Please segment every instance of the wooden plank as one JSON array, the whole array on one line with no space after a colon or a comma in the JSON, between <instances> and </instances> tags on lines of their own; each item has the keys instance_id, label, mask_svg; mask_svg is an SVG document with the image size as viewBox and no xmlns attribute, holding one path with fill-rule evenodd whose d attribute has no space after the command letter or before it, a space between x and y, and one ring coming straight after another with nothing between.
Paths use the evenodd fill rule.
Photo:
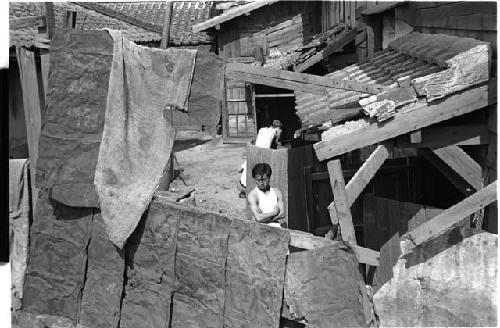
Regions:
<instances>
[{"instance_id":1,"label":"wooden plank","mask_svg":"<svg viewBox=\"0 0 500 328\"><path fill-rule=\"evenodd\" d=\"M47 97L48 89L48 77L50 66L50 53L46 53L44 54L40 54L41 66L42 82L43 84L44 96Z\"/></svg>"},{"instance_id":2,"label":"wooden plank","mask_svg":"<svg viewBox=\"0 0 500 328\"><path fill-rule=\"evenodd\" d=\"M352 245L357 245L355 234L348 198L345 187L345 183L340 162L340 160L336 159L328 162L327 166L330 178L330 182L334 199L334 204L340 227L342 239Z\"/></svg>"},{"instance_id":3,"label":"wooden plank","mask_svg":"<svg viewBox=\"0 0 500 328\"><path fill-rule=\"evenodd\" d=\"M433 126L421 129L421 141L416 143L411 141L409 136L405 135L396 138L395 148L439 148L452 145L460 146L467 145L486 145L489 143L487 126L483 123L475 123L471 124L453 126L433 127Z\"/></svg>"},{"instance_id":4,"label":"wooden plank","mask_svg":"<svg viewBox=\"0 0 500 328\"><path fill-rule=\"evenodd\" d=\"M377 14L382 13L389 10L394 8L407 2L408 1L391 1L393 2L386 1L388 2L383 2L373 5L366 9L362 11L361 10L361 15L365 15L365 16Z\"/></svg>"},{"instance_id":5,"label":"wooden plank","mask_svg":"<svg viewBox=\"0 0 500 328\"><path fill-rule=\"evenodd\" d=\"M386 145L379 145L373 152L356 173L350 180L346 187L348 206L352 206L352 205L364 189L368 184L385 161L389 156L392 150L390 146Z\"/></svg>"},{"instance_id":6,"label":"wooden plank","mask_svg":"<svg viewBox=\"0 0 500 328\"><path fill-rule=\"evenodd\" d=\"M471 89L455 95L449 96L442 101L426 104L420 104L419 107L407 112L401 112L396 114L393 119L381 126L375 123L369 125L330 139L323 140L313 146L319 160L325 160L341 154L386 140L448 119L468 113L495 103L497 95L495 86L496 80L492 80L489 85L485 85Z\"/></svg>"},{"instance_id":7,"label":"wooden plank","mask_svg":"<svg viewBox=\"0 0 500 328\"><path fill-rule=\"evenodd\" d=\"M493 132L493 133L497 134L498 119L497 118L497 106L491 106L488 110L488 119L487 117L488 123L488 127L489 131Z\"/></svg>"},{"instance_id":8,"label":"wooden plank","mask_svg":"<svg viewBox=\"0 0 500 328\"><path fill-rule=\"evenodd\" d=\"M413 144L417 143L421 143L422 141L422 133L420 129L409 133L410 141Z\"/></svg>"},{"instance_id":9,"label":"wooden plank","mask_svg":"<svg viewBox=\"0 0 500 328\"><path fill-rule=\"evenodd\" d=\"M330 240L325 238L314 236L311 234L295 230L291 230L287 229L290 234L290 245L294 247L305 249L314 249L328 246L337 244L342 245L343 243L336 241ZM357 256L360 263L365 263L374 266L379 266L379 259L380 253L376 251L366 248L355 245L349 245Z\"/></svg>"},{"instance_id":10,"label":"wooden plank","mask_svg":"<svg viewBox=\"0 0 500 328\"><path fill-rule=\"evenodd\" d=\"M304 181L305 189L306 211L307 231L312 232L315 227L314 224L315 220L314 209L313 187L312 172L312 167L307 165L304 169Z\"/></svg>"},{"instance_id":11,"label":"wooden plank","mask_svg":"<svg viewBox=\"0 0 500 328\"><path fill-rule=\"evenodd\" d=\"M173 1L166 1L165 8L164 19L162 31L162 35L160 47L165 50L168 46L169 39L170 35L171 22L173 7Z\"/></svg>"},{"instance_id":12,"label":"wooden plank","mask_svg":"<svg viewBox=\"0 0 500 328\"><path fill-rule=\"evenodd\" d=\"M39 33L47 33L47 37L50 41L51 40L54 34L55 30L55 18L54 7L52 2L47 2L39 4L41 5L41 9L42 15L46 16L46 26L44 27L39 27L38 30Z\"/></svg>"},{"instance_id":13,"label":"wooden plank","mask_svg":"<svg viewBox=\"0 0 500 328\"><path fill-rule=\"evenodd\" d=\"M220 15L217 16L198 24L194 25L192 29L192 33L197 33L207 29L216 25L230 20L234 18L250 12L261 7L277 2L279 0L263 0L261 1L257 1L234 8L228 10Z\"/></svg>"},{"instance_id":14,"label":"wooden plank","mask_svg":"<svg viewBox=\"0 0 500 328\"><path fill-rule=\"evenodd\" d=\"M371 94L377 94L392 88L377 84L370 84L349 80L343 80L331 77L324 77L311 74L300 73L266 68L237 63L226 63L226 76L233 79L246 81L252 83L268 85L275 87L310 92L316 94L324 94L325 91L332 88L352 91L356 91Z\"/></svg>"},{"instance_id":15,"label":"wooden plank","mask_svg":"<svg viewBox=\"0 0 500 328\"><path fill-rule=\"evenodd\" d=\"M440 171L447 180L454 185L457 190L465 196L470 196L474 192L474 188L471 186L462 178L446 164L434 154L431 150L427 149L423 149L420 153L427 161Z\"/></svg>"},{"instance_id":16,"label":"wooden plank","mask_svg":"<svg viewBox=\"0 0 500 328\"><path fill-rule=\"evenodd\" d=\"M9 20L9 27L14 30L23 28L38 27L46 27L46 16L42 15L38 16L31 16L12 19Z\"/></svg>"},{"instance_id":17,"label":"wooden plank","mask_svg":"<svg viewBox=\"0 0 500 328\"><path fill-rule=\"evenodd\" d=\"M473 187L477 190L481 189L483 187L482 170L480 165L475 161L466 153L462 149L457 146L450 146L432 150L437 156L447 164L466 181Z\"/></svg>"},{"instance_id":18,"label":"wooden plank","mask_svg":"<svg viewBox=\"0 0 500 328\"><path fill-rule=\"evenodd\" d=\"M297 72L301 72L305 70L323 59L327 57L331 54L337 51L342 50L343 47L354 40L355 40L357 34L357 30L355 29L350 30L343 36L339 39L329 44L322 50L314 55L303 63L293 69Z\"/></svg>"},{"instance_id":19,"label":"wooden plank","mask_svg":"<svg viewBox=\"0 0 500 328\"><path fill-rule=\"evenodd\" d=\"M446 210L432 219L406 234L405 238L411 241L415 247L442 234L468 216L483 208L497 199L497 194L496 192L497 184L495 180L494 182L473 194L457 204Z\"/></svg>"},{"instance_id":20,"label":"wooden plank","mask_svg":"<svg viewBox=\"0 0 500 328\"><path fill-rule=\"evenodd\" d=\"M30 163L30 174L33 193L33 208L35 208L38 193L35 187L36 166L38 155L39 141L41 129L41 123L42 119L41 112L40 96L38 82L36 66L34 53L23 48L16 48L16 55L19 68L22 92L23 96L23 102L26 125Z\"/></svg>"},{"instance_id":21,"label":"wooden plank","mask_svg":"<svg viewBox=\"0 0 500 328\"><path fill-rule=\"evenodd\" d=\"M284 98L295 97L295 94L293 93L288 93L284 94L257 94L256 93L255 98Z\"/></svg>"}]
</instances>

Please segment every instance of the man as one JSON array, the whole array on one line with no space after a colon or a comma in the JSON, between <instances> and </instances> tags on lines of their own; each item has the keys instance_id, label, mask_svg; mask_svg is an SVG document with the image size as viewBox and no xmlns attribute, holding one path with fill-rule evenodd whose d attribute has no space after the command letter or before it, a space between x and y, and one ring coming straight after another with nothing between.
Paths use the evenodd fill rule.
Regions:
<instances>
[{"instance_id":1,"label":"man","mask_svg":"<svg viewBox=\"0 0 500 328\"><path fill-rule=\"evenodd\" d=\"M277 149L277 143L280 142L280 139L282 131L282 123L278 120L274 120L270 127L266 127L259 129L255 142L255 146L262 148L266 148ZM242 172L241 173L240 181L238 185L238 189L240 190L239 197L244 198L246 194L245 187L246 189L246 161L245 161L238 172Z\"/></svg>"},{"instance_id":2,"label":"man","mask_svg":"<svg viewBox=\"0 0 500 328\"><path fill-rule=\"evenodd\" d=\"M253 219L258 222L267 224L276 227L286 226L285 221L285 213L282 193L279 189L270 187L270 179L272 172L270 165L266 163L257 163L252 170L252 177L257 185L248 195L248 200Z\"/></svg>"}]
</instances>

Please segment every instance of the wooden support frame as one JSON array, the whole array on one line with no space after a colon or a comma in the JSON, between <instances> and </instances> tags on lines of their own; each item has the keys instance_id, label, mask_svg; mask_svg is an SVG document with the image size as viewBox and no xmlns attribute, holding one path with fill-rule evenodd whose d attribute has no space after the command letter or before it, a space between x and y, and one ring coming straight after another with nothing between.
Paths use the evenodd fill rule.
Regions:
<instances>
[{"instance_id":1,"label":"wooden support frame","mask_svg":"<svg viewBox=\"0 0 500 328\"><path fill-rule=\"evenodd\" d=\"M439 158L449 166L457 173L468 183L476 190L480 190L483 186L482 171L481 166L470 157L467 153L457 146L450 146L432 150Z\"/></svg>"},{"instance_id":2,"label":"wooden support frame","mask_svg":"<svg viewBox=\"0 0 500 328\"><path fill-rule=\"evenodd\" d=\"M168 46L169 39L170 33L171 20L173 8L173 1L166 1L165 10L164 24L163 25L162 35L160 47L165 50Z\"/></svg>"},{"instance_id":3,"label":"wooden support frame","mask_svg":"<svg viewBox=\"0 0 500 328\"><path fill-rule=\"evenodd\" d=\"M334 41L329 43L327 41L327 46L323 49L301 64L293 70L297 72L302 72L313 65L317 63L331 54L337 51L340 51L346 45L356 39L357 32L356 28L355 28L348 31L345 35Z\"/></svg>"},{"instance_id":4,"label":"wooden support frame","mask_svg":"<svg viewBox=\"0 0 500 328\"><path fill-rule=\"evenodd\" d=\"M404 236L404 238L411 241L414 247L420 245L442 234L451 228L465 218L495 201L497 198L497 183L495 181L457 204L446 210L432 219L419 226Z\"/></svg>"},{"instance_id":5,"label":"wooden support frame","mask_svg":"<svg viewBox=\"0 0 500 328\"><path fill-rule=\"evenodd\" d=\"M32 196L33 208L35 208L38 195L35 185L36 170L36 166L38 155L39 141L41 130L42 115L41 102L39 90L37 71L34 53L23 48L16 47L16 53L20 76L21 85L23 96L23 102L26 125L28 145L28 149L30 161L30 174L33 198Z\"/></svg>"},{"instance_id":6,"label":"wooden support frame","mask_svg":"<svg viewBox=\"0 0 500 328\"><path fill-rule=\"evenodd\" d=\"M288 230L290 234L290 245L294 247L305 249L314 249L328 246L337 244L339 245L343 245L343 242L335 241L321 237L318 237L311 234L295 230ZM361 247L357 245L349 244L349 245L356 255L360 263L364 263L373 266L379 266L380 264L379 260L380 256L379 252L367 248Z\"/></svg>"},{"instance_id":7,"label":"wooden support frame","mask_svg":"<svg viewBox=\"0 0 500 328\"><path fill-rule=\"evenodd\" d=\"M435 154L429 149L422 149L419 153L432 165L439 170L442 175L452 184L453 184L458 191L462 194L467 197L474 193L474 188L471 186L462 178L449 166L444 162Z\"/></svg>"},{"instance_id":8,"label":"wooden support frame","mask_svg":"<svg viewBox=\"0 0 500 328\"><path fill-rule=\"evenodd\" d=\"M418 108L415 108L410 111L396 113L392 120L382 125L375 123L369 125L330 139L323 140L313 145L317 156L319 160L325 160L342 154L360 148L384 141L415 130L458 116L480 109L497 102L496 86L496 79L489 82L489 84L474 88L448 97L441 101L428 104L420 104Z\"/></svg>"},{"instance_id":9,"label":"wooden support frame","mask_svg":"<svg viewBox=\"0 0 500 328\"><path fill-rule=\"evenodd\" d=\"M355 234L354 226L352 221L352 217L345 187L344 177L342 171L340 160L334 159L327 163L328 172L330 177L330 182L334 199L333 205L335 209L336 216L337 216L341 232L342 239L352 245L357 245Z\"/></svg>"},{"instance_id":10,"label":"wooden support frame","mask_svg":"<svg viewBox=\"0 0 500 328\"><path fill-rule=\"evenodd\" d=\"M417 142L411 142L411 136L403 135L396 138L395 148L429 148L434 149L453 145L457 146L474 145L487 145L489 142L488 128L486 123L474 123L463 125L438 127L436 126L427 127L420 130L421 141Z\"/></svg>"},{"instance_id":11,"label":"wooden support frame","mask_svg":"<svg viewBox=\"0 0 500 328\"><path fill-rule=\"evenodd\" d=\"M378 171L385 161L389 156L392 151L392 147L387 144L379 145L350 180L346 187L347 199L348 205L351 206Z\"/></svg>"},{"instance_id":12,"label":"wooden support frame","mask_svg":"<svg viewBox=\"0 0 500 328\"><path fill-rule=\"evenodd\" d=\"M242 15L246 14L261 7L277 2L279 0L264 0L260 1L256 1L228 10L220 15L217 16L198 24L194 25L192 29L192 33L197 33L212 27L215 27L220 24Z\"/></svg>"},{"instance_id":13,"label":"wooden support frame","mask_svg":"<svg viewBox=\"0 0 500 328\"><path fill-rule=\"evenodd\" d=\"M329 89L344 89L344 90L361 92L369 94L377 94L392 88L377 84L369 84L361 82L349 80L343 80L330 77L323 77L315 75L267 68L238 63L226 63L226 77L236 80L250 82L250 83L268 85L273 87L289 89L299 91L309 92L315 94L324 95Z\"/></svg>"},{"instance_id":14,"label":"wooden support frame","mask_svg":"<svg viewBox=\"0 0 500 328\"><path fill-rule=\"evenodd\" d=\"M55 30L55 16L53 2L43 2L45 3L41 3L40 2L42 15L46 16L46 26L38 28L38 32L41 33L46 33L49 40L51 40L54 34Z\"/></svg>"},{"instance_id":15,"label":"wooden support frame","mask_svg":"<svg viewBox=\"0 0 500 328\"><path fill-rule=\"evenodd\" d=\"M15 30L18 29L32 27L39 27L43 28L47 26L46 17L45 15L41 15L37 16L31 16L12 19L9 20L9 22L10 28Z\"/></svg>"}]
</instances>

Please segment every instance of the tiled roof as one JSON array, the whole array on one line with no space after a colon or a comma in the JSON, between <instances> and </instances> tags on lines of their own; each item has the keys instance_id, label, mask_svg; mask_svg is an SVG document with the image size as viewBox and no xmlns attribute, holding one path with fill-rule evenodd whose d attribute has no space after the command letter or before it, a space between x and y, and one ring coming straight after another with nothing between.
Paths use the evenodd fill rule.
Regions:
<instances>
[{"instance_id":1,"label":"tiled roof","mask_svg":"<svg viewBox=\"0 0 500 328\"><path fill-rule=\"evenodd\" d=\"M215 9L212 2L208 1L176 1L173 5L173 9L171 21L169 42L176 45L190 45L214 43L214 36L208 32L192 33L191 29L193 25L209 19L213 16ZM158 2L152 1L146 1L144 2L100 2L91 4L97 10L101 7L111 14L119 15L117 18L124 16L134 19L145 24L149 24L155 27L161 33L163 26L165 11L165 1ZM91 3L79 3L83 6Z\"/></svg>"},{"instance_id":2,"label":"tiled roof","mask_svg":"<svg viewBox=\"0 0 500 328\"><path fill-rule=\"evenodd\" d=\"M343 79L347 79L370 84L375 83L387 86L397 86L397 79L403 77L408 76L412 79L423 76L443 70L442 68L437 65L428 63L408 55L399 53L391 48L378 53L372 60L362 64L355 64L327 75L325 76ZM296 92L296 107L298 116L300 117L304 126L320 123L327 121L326 116L337 108L359 107L358 101L371 95L354 91L346 91L339 89L329 92L324 96L320 96L302 92Z\"/></svg>"},{"instance_id":3,"label":"tiled roof","mask_svg":"<svg viewBox=\"0 0 500 328\"><path fill-rule=\"evenodd\" d=\"M488 80L491 51L489 43L469 38L465 38L442 34L427 34L412 32L390 43L387 49L378 53L372 60L361 64L355 64L327 75L325 77L362 82L368 84L375 83L392 88L376 95L360 92L335 89L322 96L314 95L302 92L296 92L296 108L304 127L329 121L336 123L349 118L339 114L340 112L349 113L350 118L359 114L363 114L379 122L389 120L398 112L411 110L423 103L428 103L482 83Z\"/></svg>"},{"instance_id":4,"label":"tiled roof","mask_svg":"<svg viewBox=\"0 0 500 328\"><path fill-rule=\"evenodd\" d=\"M89 5L99 6L103 3L87 3L82 5L66 2L54 2L54 8L56 24L56 28L62 27L64 9L69 9L77 12L76 28L85 30L109 28L124 31L126 36L131 40L139 43L156 42L161 41L161 35L162 25L155 25L163 20L164 10L164 2L106 3L109 8L108 12L117 12L121 10L122 15L137 13L130 17L139 21L145 25L149 24L152 28L147 28L135 25L128 20L119 19L119 15L110 15L91 9ZM170 43L174 45L193 45L214 43L213 37L206 33L191 34L191 25L209 17L211 5L208 3L191 1L189 2L175 2L171 28ZM40 39L36 28L24 28L16 30L10 30L10 46L21 45L28 47L39 47L48 40ZM20 2L10 2L9 7L9 19L41 15L40 3ZM115 5L116 9L112 9L111 5Z\"/></svg>"}]
</instances>

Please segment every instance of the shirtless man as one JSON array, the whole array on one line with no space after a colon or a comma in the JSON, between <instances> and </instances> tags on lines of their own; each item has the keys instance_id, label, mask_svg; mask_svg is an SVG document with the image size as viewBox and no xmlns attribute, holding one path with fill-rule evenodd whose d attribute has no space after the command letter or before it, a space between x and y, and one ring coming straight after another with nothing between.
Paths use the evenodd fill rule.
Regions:
<instances>
[{"instance_id":1,"label":"shirtless man","mask_svg":"<svg viewBox=\"0 0 500 328\"><path fill-rule=\"evenodd\" d=\"M272 172L271 167L266 163L257 163L252 170L252 177L257 185L248 195L248 200L253 218L255 221L277 227L285 226L285 215L283 199L281 191L279 189L270 187L270 179Z\"/></svg>"}]
</instances>

